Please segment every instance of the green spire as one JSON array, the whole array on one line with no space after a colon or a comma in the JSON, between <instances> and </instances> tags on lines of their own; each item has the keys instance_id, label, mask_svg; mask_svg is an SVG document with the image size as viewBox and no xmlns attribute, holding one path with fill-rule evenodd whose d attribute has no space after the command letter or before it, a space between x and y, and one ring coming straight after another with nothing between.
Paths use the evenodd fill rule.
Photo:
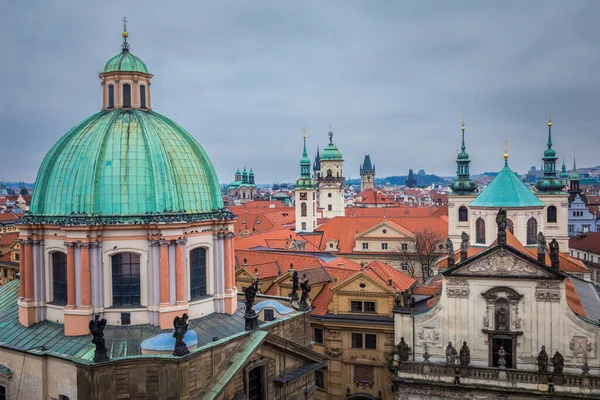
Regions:
<instances>
[{"instance_id":1,"label":"green spire","mask_svg":"<svg viewBox=\"0 0 600 400\"><path fill-rule=\"evenodd\" d=\"M572 171L570 175L570 180L579 180L579 176L577 170L576 163L576 159L574 155L573 162L573 167Z\"/></svg>"},{"instance_id":2,"label":"green spire","mask_svg":"<svg viewBox=\"0 0 600 400\"><path fill-rule=\"evenodd\" d=\"M452 191L459 194L469 194L475 191L478 184L470 179L469 167L470 161L469 155L466 151L466 147L464 138L465 130L464 119L461 127L462 141L461 147L462 151L457 155L457 176L451 186Z\"/></svg>"},{"instance_id":3,"label":"green spire","mask_svg":"<svg viewBox=\"0 0 600 400\"><path fill-rule=\"evenodd\" d=\"M552 125L551 112L548 119L548 133L547 148L544 152L543 161L543 166L544 174L542 178L536 182L536 188L541 192L557 192L561 191L565 184L556 177L556 161L557 159L555 150L552 147L552 140L551 131Z\"/></svg>"},{"instance_id":4,"label":"green spire","mask_svg":"<svg viewBox=\"0 0 600 400\"><path fill-rule=\"evenodd\" d=\"M311 177L311 162L308 156L306 145L306 135L303 135L303 152L302 157L300 161L301 175L300 179L296 182L296 189L313 189L315 185L313 180ZM303 133L306 131L303 127Z\"/></svg>"}]
</instances>

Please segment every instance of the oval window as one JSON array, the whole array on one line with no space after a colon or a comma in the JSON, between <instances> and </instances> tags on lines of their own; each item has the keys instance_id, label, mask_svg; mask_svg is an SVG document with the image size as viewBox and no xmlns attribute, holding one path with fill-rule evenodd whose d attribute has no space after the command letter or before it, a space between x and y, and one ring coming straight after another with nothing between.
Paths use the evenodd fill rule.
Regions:
<instances>
[{"instance_id":1,"label":"oval window","mask_svg":"<svg viewBox=\"0 0 600 400\"><path fill-rule=\"evenodd\" d=\"M364 288L362 289L366 288L366 284L362 283L359 284L360 288Z\"/></svg>"}]
</instances>

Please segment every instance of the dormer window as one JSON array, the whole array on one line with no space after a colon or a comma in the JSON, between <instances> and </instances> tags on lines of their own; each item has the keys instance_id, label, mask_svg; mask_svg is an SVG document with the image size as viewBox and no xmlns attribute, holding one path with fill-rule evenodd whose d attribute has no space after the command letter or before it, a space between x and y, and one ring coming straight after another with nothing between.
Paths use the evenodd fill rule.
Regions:
<instances>
[{"instance_id":1,"label":"dormer window","mask_svg":"<svg viewBox=\"0 0 600 400\"><path fill-rule=\"evenodd\" d=\"M140 85L140 107L142 108L146 108L146 89L144 85Z\"/></svg>"},{"instance_id":2,"label":"dormer window","mask_svg":"<svg viewBox=\"0 0 600 400\"><path fill-rule=\"evenodd\" d=\"M128 84L123 84L123 103L122 107L125 108L131 108L131 86Z\"/></svg>"},{"instance_id":3,"label":"dormer window","mask_svg":"<svg viewBox=\"0 0 600 400\"><path fill-rule=\"evenodd\" d=\"M114 85L110 84L112 85L108 85L108 108L114 108Z\"/></svg>"}]
</instances>

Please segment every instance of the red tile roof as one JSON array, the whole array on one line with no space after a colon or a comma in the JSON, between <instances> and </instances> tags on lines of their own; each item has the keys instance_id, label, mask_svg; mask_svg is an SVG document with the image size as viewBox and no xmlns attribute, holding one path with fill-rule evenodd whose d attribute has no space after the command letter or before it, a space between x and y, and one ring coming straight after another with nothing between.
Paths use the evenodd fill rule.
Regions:
<instances>
[{"instance_id":1,"label":"red tile roof","mask_svg":"<svg viewBox=\"0 0 600 400\"><path fill-rule=\"evenodd\" d=\"M286 228L282 228L259 234L235 238L234 243L235 249L240 249L245 250L260 247L287 250L294 248L296 242L306 243L306 251L319 250L313 246L312 243L303 238L302 236Z\"/></svg>"},{"instance_id":2,"label":"red tile roof","mask_svg":"<svg viewBox=\"0 0 600 400\"><path fill-rule=\"evenodd\" d=\"M441 291L441 287L433 287L417 286L412 289L412 294L414 295L418 295L431 296L435 295Z\"/></svg>"},{"instance_id":3,"label":"red tile roof","mask_svg":"<svg viewBox=\"0 0 600 400\"><path fill-rule=\"evenodd\" d=\"M1 235L0 236L0 246L8 246L12 244L18 237L18 232L11 232L9 233L5 233Z\"/></svg>"},{"instance_id":4,"label":"red tile roof","mask_svg":"<svg viewBox=\"0 0 600 400\"><path fill-rule=\"evenodd\" d=\"M587 319L587 316L580 299L572 283L570 278L566 278L565 282L566 286L566 294L567 302L572 311L581 316Z\"/></svg>"},{"instance_id":5,"label":"red tile roof","mask_svg":"<svg viewBox=\"0 0 600 400\"><path fill-rule=\"evenodd\" d=\"M584 235L574 237L569 240L569 248L578 250L600 254L600 232L591 232Z\"/></svg>"},{"instance_id":6,"label":"red tile roof","mask_svg":"<svg viewBox=\"0 0 600 400\"><path fill-rule=\"evenodd\" d=\"M401 218L414 217L420 218L427 217L442 217L443 215L447 215L447 206L439 207L436 206L428 207L398 206L400 207L366 208L368 207L349 207L345 208L345 215L348 217L381 217L385 216L389 218L393 218L403 217Z\"/></svg>"},{"instance_id":7,"label":"red tile roof","mask_svg":"<svg viewBox=\"0 0 600 400\"><path fill-rule=\"evenodd\" d=\"M394 205L397 203L391 197L384 193L376 189L368 189L358 194L356 200L356 204L360 204L387 205Z\"/></svg>"},{"instance_id":8,"label":"red tile roof","mask_svg":"<svg viewBox=\"0 0 600 400\"><path fill-rule=\"evenodd\" d=\"M384 221L397 224L405 231L413 233L425 228L429 228L436 232L443 238L447 237L448 227L448 223L441 218L394 218L366 217L334 217L316 229L323 232L323 242L320 249L325 251L326 241L331 238L335 238L339 240L338 247L341 253L351 253L355 245L354 238L356 234L364 232Z\"/></svg>"},{"instance_id":9,"label":"red tile roof","mask_svg":"<svg viewBox=\"0 0 600 400\"><path fill-rule=\"evenodd\" d=\"M389 285L389 281L391 280L396 291L406 291L416 283L416 279L378 260L376 260L369 263L365 266L365 272L371 276L377 279L387 286Z\"/></svg>"},{"instance_id":10,"label":"red tile roof","mask_svg":"<svg viewBox=\"0 0 600 400\"><path fill-rule=\"evenodd\" d=\"M333 299L333 293L331 288L344 281L358 272L354 270L336 267L324 267L333 280L333 282L326 284L319 294L315 298L312 303L313 308L311 313L312 315L323 316L328 313L328 307Z\"/></svg>"},{"instance_id":11,"label":"red tile roof","mask_svg":"<svg viewBox=\"0 0 600 400\"><path fill-rule=\"evenodd\" d=\"M6 212L4 213L0 213L0 221L4 222L7 221L15 221L20 219L20 216L18 216L14 214L11 212Z\"/></svg>"}]
</instances>

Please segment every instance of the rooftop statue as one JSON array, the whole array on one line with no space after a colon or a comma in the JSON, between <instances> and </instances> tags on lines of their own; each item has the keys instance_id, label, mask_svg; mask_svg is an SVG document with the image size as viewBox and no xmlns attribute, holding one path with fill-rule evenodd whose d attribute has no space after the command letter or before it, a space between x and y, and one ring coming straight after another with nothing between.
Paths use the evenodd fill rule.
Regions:
<instances>
[{"instance_id":1,"label":"rooftop statue","mask_svg":"<svg viewBox=\"0 0 600 400\"><path fill-rule=\"evenodd\" d=\"M93 320L90 321L89 326L90 333L93 335L92 343L95 344L95 352L93 360L97 363L109 361L109 358L107 354L108 351L105 345L105 341L103 332L107 322L104 318L99 321L99 315L95 315Z\"/></svg>"},{"instance_id":2,"label":"rooftop statue","mask_svg":"<svg viewBox=\"0 0 600 400\"><path fill-rule=\"evenodd\" d=\"M176 340L173 355L176 356L183 356L190 353L183 339L188 329L188 317L187 313L183 313L182 317L175 316L173 323L175 330L173 336Z\"/></svg>"},{"instance_id":3,"label":"rooftop statue","mask_svg":"<svg viewBox=\"0 0 600 400\"><path fill-rule=\"evenodd\" d=\"M539 372L548 372L548 354L547 354L545 349L545 345L541 346L541 350L538 355L537 359L538 369Z\"/></svg>"}]
</instances>

